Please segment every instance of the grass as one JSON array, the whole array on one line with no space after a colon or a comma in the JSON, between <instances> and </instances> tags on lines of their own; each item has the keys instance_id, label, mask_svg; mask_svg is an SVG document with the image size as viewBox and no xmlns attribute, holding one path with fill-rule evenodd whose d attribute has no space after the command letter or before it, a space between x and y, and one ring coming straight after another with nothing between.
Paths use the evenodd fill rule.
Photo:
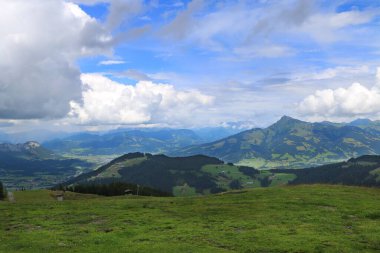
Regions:
<instances>
[{"instance_id":1,"label":"grass","mask_svg":"<svg viewBox=\"0 0 380 253\"><path fill-rule=\"evenodd\" d=\"M64 202L56 202L49 191L35 191L15 192L16 203L0 202L0 252L380 252L380 189L339 186L313 185L315 186L293 186L252 189L199 197L172 197L165 198L143 197L99 197L92 195L69 194Z\"/></svg>"},{"instance_id":2,"label":"grass","mask_svg":"<svg viewBox=\"0 0 380 253\"><path fill-rule=\"evenodd\" d=\"M223 164L225 165L206 165L202 167L202 171L206 172L210 174L215 178L216 178L216 183L221 187L224 189L230 189L230 184L232 180L239 180L239 181L243 187L247 188L260 187L259 181L249 176L245 175L241 172L240 172L238 167L233 165Z\"/></svg>"},{"instance_id":3,"label":"grass","mask_svg":"<svg viewBox=\"0 0 380 253\"><path fill-rule=\"evenodd\" d=\"M117 163L112 165L105 171L104 171L91 179L106 178L119 178L123 177L119 174L119 170L124 168L140 164L141 163L147 159L146 157L140 157L138 158L130 159L125 161L122 163Z\"/></svg>"}]
</instances>

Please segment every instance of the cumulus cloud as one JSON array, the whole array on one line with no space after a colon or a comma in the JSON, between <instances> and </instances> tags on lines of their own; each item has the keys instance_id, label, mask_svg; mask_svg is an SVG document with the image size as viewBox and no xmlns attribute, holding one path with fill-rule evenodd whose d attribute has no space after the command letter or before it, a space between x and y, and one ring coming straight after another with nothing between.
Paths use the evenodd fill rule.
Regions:
<instances>
[{"instance_id":1,"label":"cumulus cloud","mask_svg":"<svg viewBox=\"0 0 380 253\"><path fill-rule=\"evenodd\" d=\"M330 89L318 90L312 95L307 96L298 106L298 110L301 114L327 118L345 118L361 116L372 116L380 114L380 68L377 69L377 82L373 87L369 88L357 82L346 88Z\"/></svg>"},{"instance_id":2,"label":"cumulus cloud","mask_svg":"<svg viewBox=\"0 0 380 253\"><path fill-rule=\"evenodd\" d=\"M0 11L0 104L0 118L9 119L57 118L65 116L70 110L69 101L81 101L81 88L80 73L75 64L78 57L95 54L106 54L111 52L112 38L99 23L81 10L77 5L64 1L12 0L14 1L2 1Z\"/></svg>"},{"instance_id":3,"label":"cumulus cloud","mask_svg":"<svg viewBox=\"0 0 380 253\"><path fill-rule=\"evenodd\" d=\"M182 125L187 122L194 122L197 116L197 111L210 105L213 103L213 98L195 90L187 91L178 91L173 86L165 84L157 84L150 81L140 81L135 86L122 84L114 81L100 74L82 74L81 77L83 84L83 105L73 101L71 104L70 120L82 124L156 124L161 123Z\"/></svg>"}]
</instances>

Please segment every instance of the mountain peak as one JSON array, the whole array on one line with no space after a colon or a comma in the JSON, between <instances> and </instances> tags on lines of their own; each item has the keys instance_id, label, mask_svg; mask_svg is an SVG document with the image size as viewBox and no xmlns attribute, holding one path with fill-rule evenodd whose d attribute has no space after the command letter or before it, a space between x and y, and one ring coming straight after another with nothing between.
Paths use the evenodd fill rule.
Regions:
<instances>
[{"instance_id":1,"label":"mountain peak","mask_svg":"<svg viewBox=\"0 0 380 253\"><path fill-rule=\"evenodd\" d=\"M371 124L373 122L369 119L364 118L361 118L357 119L349 123L349 125L354 126L367 126Z\"/></svg>"},{"instance_id":2,"label":"mountain peak","mask_svg":"<svg viewBox=\"0 0 380 253\"><path fill-rule=\"evenodd\" d=\"M41 146L38 142L34 141L29 141L23 144L24 149L25 148L28 149L32 149L37 148Z\"/></svg>"},{"instance_id":3,"label":"mountain peak","mask_svg":"<svg viewBox=\"0 0 380 253\"><path fill-rule=\"evenodd\" d=\"M298 122L302 122L299 120L286 115L282 116L275 124L282 123L287 123Z\"/></svg>"},{"instance_id":4,"label":"mountain peak","mask_svg":"<svg viewBox=\"0 0 380 253\"><path fill-rule=\"evenodd\" d=\"M297 124L301 123L305 123L306 125L306 122L301 121L297 119L293 118L289 116L284 115L275 123L268 128L275 129L279 129L284 130L292 128Z\"/></svg>"}]
</instances>

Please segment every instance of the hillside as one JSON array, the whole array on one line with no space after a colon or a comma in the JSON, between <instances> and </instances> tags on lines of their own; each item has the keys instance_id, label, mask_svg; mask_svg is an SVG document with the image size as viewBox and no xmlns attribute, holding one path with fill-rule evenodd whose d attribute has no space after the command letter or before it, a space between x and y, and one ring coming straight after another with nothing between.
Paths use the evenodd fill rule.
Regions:
<instances>
[{"instance_id":1,"label":"hillside","mask_svg":"<svg viewBox=\"0 0 380 253\"><path fill-rule=\"evenodd\" d=\"M362 157L350 159L345 162L338 163L320 166L319 167L294 170L279 169L275 170L269 170L275 175L284 173L288 175L294 175L294 179L289 182L291 184L315 184L319 183L328 184L337 184L350 185L365 186L380 187L380 156L362 156Z\"/></svg>"},{"instance_id":2,"label":"hillside","mask_svg":"<svg viewBox=\"0 0 380 253\"><path fill-rule=\"evenodd\" d=\"M314 185L310 186L279 187L230 192L231 193L196 197L175 198L169 197L164 198L124 196L120 197L104 197L67 193L63 202L57 202L48 191L34 191L14 192L16 203L0 202L0 212L4 218L0 219L0 252L99 252L137 252L301 252L380 252L380 189L339 186Z\"/></svg>"},{"instance_id":3,"label":"hillside","mask_svg":"<svg viewBox=\"0 0 380 253\"><path fill-rule=\"evenodd\" d=\"M261 186L261 178L258 171L249 167L239 166L235 166L231 164L224 164L224 162L218 159L201 155L186 157L170 157L163 155L155 155L139 153L131 153L120 157L101 167L95 171L83 174L73 179L68 181L65 185L89 183L104 183L116 181L131 183L153 188L179 196L190 195L215 193L233 189L257 187Z\"/></svg>"},{"instance_id":4,"label":"hillside","mask_svg":"<svg viewBox=\"0 0 380 253\"><path fill-rule=\"evenodd\" d=\"M262 129L258 128L246 131L211 143L186 147L173 152L172 155L179 155L183 156L187 155L202 154L217 157L225 161L239 163L239 164L252 166L256 168L282 168L286 167L297 168L307 167L345 160L354 157L362 155L372 155L380 153L380 132L373 129L369 129L348 125L336 125L324 123L310 123L284 116L277 122L267 128Z\"/></svg>"},{"instance_id":5,"label":"hillside","mask_svg":"<svg viewBox=\"0 0 380 253\"><path fill-rule=\"evenodd\" d=\"M39 144L39 143L31 141L23 144L12 144L6 143L0 144L0 178L7 187L14 188L36 188L52 186L67 179L69 177L75 176L77 173L85 171L91 168L93 164L77 159L67 159L59 156Z\"/></svg>"}]
</instances>

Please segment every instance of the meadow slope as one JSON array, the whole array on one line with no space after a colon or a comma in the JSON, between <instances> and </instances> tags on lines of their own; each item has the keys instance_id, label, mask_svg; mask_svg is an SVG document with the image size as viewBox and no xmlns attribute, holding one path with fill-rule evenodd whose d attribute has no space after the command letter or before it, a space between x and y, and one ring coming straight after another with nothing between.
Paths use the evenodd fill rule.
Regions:
<instances>
[{"instance_id":1,"label":"meadow slope","mask_svg":"<svg viewBox=\"0 0 380 253\"><path fill-rule=\"evenodd\" d=\"M126 196L118 197L102 197L69 193L65 201L57 202L50 196L51 192L44 190L35 191L15 192L16 203L0 202L0 252L380 252L380 189L342 186L310 185L252 189L198 197L165 197L167 198Z\"/></svg>"}]
</instances>

